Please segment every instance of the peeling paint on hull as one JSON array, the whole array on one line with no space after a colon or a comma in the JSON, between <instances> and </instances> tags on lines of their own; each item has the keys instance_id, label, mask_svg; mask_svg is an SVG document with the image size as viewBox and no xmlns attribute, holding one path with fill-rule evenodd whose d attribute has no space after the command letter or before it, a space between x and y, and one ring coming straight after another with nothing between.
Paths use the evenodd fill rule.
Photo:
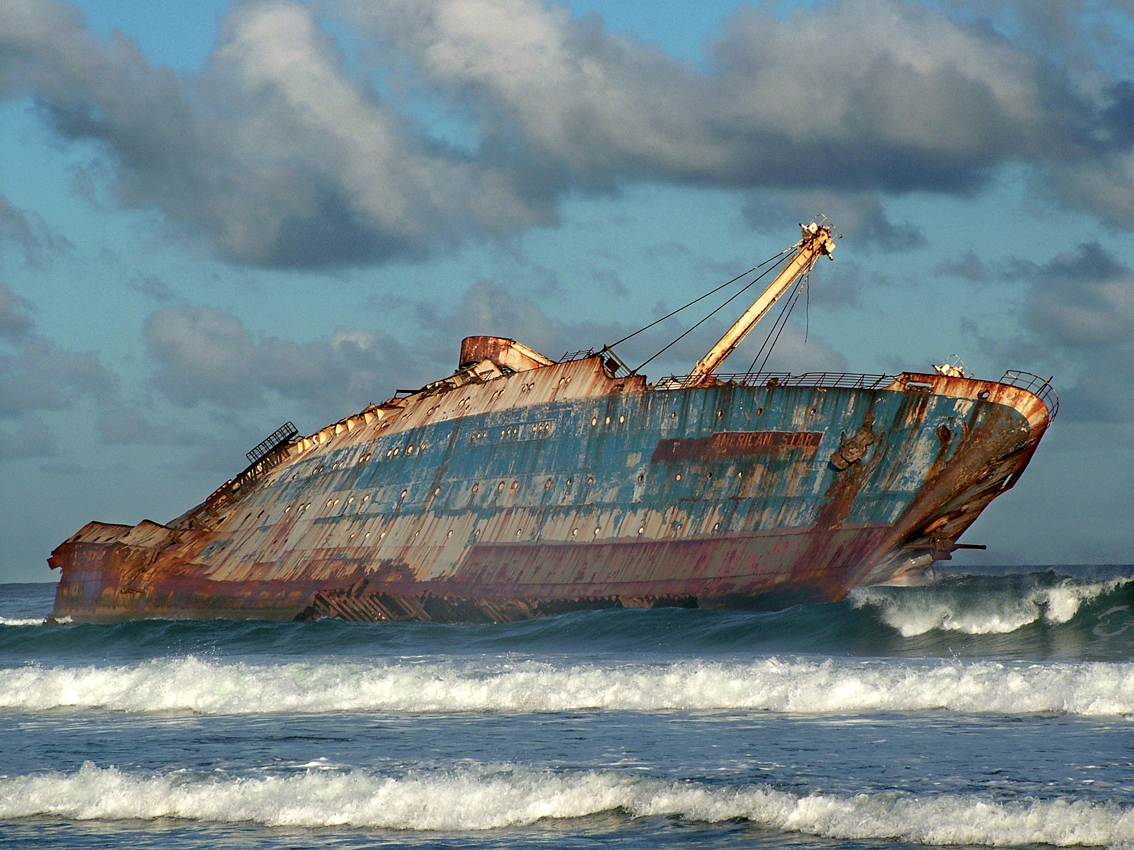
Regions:
<instances>
[{"instance_id":1,"label":"peeling paint on hull","mask_svg":"<svg viewBox=\"0 0 1134 850\"><path fill-rule=\"evenodd\" d=\"M145 522L135 527L90 523L56 549L48 563L62 570L53 616L80 622L152 617L314 618L504 621L590 607L648 606L757 607L842 598L852 586L919 572L957 547L957 539L989 502L1016 482L1055 411L1025 386L941 375L775 377L688 387L618 374L601 355L557 363L496 338L476 338L468 351L496 353L409 397L391 400L261 456L199 506L168 524Z\"/></svg>"}]
</instances>

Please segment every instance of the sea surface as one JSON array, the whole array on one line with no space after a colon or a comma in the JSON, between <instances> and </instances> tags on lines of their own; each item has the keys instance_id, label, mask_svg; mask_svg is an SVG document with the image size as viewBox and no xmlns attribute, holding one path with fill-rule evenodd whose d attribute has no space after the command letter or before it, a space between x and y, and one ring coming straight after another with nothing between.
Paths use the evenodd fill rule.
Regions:
<instances>
[{"instance_id":1,"label":"sea surface","mask_svg":"<svg viewBox=\"0 0 1134 850\"><path fill-rule=\"evenodd\" d=\"M394 624L145 621L111 625L44 625L55 587L45 584L0 585L0 846L7 847L146 848L859 848L1068 846L1134 848L1134 566L948 573L927 586L866 588L839 603L768 612L641 610L589 612L498 626Z\"/></svg>"}]
</instances>

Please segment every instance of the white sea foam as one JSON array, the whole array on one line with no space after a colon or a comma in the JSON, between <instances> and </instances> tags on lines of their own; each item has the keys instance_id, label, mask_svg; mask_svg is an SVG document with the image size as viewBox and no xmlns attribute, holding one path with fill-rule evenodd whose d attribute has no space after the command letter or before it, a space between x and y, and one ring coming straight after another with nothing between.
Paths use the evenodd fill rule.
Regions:
<instances>
[{"instance_id":1,"label":"white sea foam","mask_svg":"<svg viewBox=\"0 0 1134 850\"><path fill-rule=\"evenodd\" d=\"M0 670L0 708L35 711L59 708L94 708L133 712L187 711L208 714L358 711L459 713L464 712L530 713L584 710L754 710L822 714L938 710L1016 714L1041 712L1134 716L1134 662L1003 663L988 661L882 661L773 658L731 663L694 660L662 664L557 664L530 660L503 662L497 660L354 663L345 662L256 664L184 657L125 665L52 667L35 664Z\"/></svg>"},{"instance_id":2,"label":"white sea foam","mask_svg":"<svg viewBox=\"0 0 1134 850\"><path fill-rule=\"evenodd\" d=\"M45 624L45 617L31 618L22 618L0 617L0 626L24 626L41 625Z\"/></svg>"},{"instance_id":3,"label":"white sea foam","mask_svg":"<svg viewBox=\"0 0 1134 850\"><path fill-rule=\"evenodd\" d=\"M1052 587L1039 587L1025 590L1017 597L1002 592L982 598L965 595L950 596L947 586L920 587L913 592L894 593L880 588L861 588L851 592L851 601L856 607L877 609L883 622L899 631L905 637L913 637L934 630L953 631L971 634L1006 634L1041 620L1054 625L1068 622L1074 618L1081 606L1134 580L1124 578L1110 581L1081 583L1068 580Z\"/></svg>"},{"instance_id":4,"label":"white sea foam","mask_svg":"<svg viewBox=\"0 0 1134 850\"><path fill-rule=\"evenodd\" d=\"M901 793L863 793L852 796L789 793L761 786L715 786L702 783L665 781L608 771L551 772L510 765L464 767L458 771L390 776L357 771L310 771L282 776L236 777L183 771L162 775L136 775L88 763L75 773L49 773L0 778L0 819L49 816L85 820L178 818L220 823L250 822L273 826L306 827L342 826L415 830L476 831L528 825L543 819L570 819L619 810L631 818L674 817L707 823L742 818L761 826L846 840L890 839L936 845L984 845L1129 846L1134 840L1134 808L1113 803L1066 799L999 801L971 796L944 795L917 797Z\"/></svg>"}]
</instances>

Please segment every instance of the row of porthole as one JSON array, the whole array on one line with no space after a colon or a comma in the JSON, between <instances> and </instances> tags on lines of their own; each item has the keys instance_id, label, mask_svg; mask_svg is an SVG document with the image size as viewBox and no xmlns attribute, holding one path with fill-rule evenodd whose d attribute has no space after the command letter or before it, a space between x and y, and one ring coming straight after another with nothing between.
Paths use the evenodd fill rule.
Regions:
<instances>
[{"instance_id":1,"label":"row of porthole","mask_svg":"<svg viewBox=\"0 0 1134 850\"><path fill-rule=\"evenodd\" d=\"M337 498L327 499L326 507L335 507L342 501ZM480 487L479 483L474 483L471 488L471 493L475 494L479 492ZM519 481L513 481L509 490L515 492L519 488ZM545 480L545 489L550 489L553 485L553 479L549 478ZM408 489L403 489L399 495L399 500L404 500L408 494ZM497 491L503 491L507 483L502 480L497 485ZM675 482L683 480L683 474L679 472L674 475ZM573 478L569 477L565 481L565 488L573 485ZM442 488L438 485L433 491L434 496L440 495ZM644 474L638 474L637 479L639 484L644 483ZM594 476L587 476L587 484L591 486L594 482ZM365 504L370 498L369 494L362 496L361 504ZM738 478L743 478L743 470L738 470L736 474ZM711 471L704 476L709 480L714 476ZM310 508L310 503L298 507L302 509ZM348 505L354 502L353 496L348 499ZM290 511L291 507L285 507L285 512Z\"/></svg>"},{"instance_id":2,"label":"row of porthole","mask_svg":"<svg viewBox=\"0 0 1134 850\"><path fill-rule=\"evenodd\" d=\"M523 426L510 426L501 430L501 438L506 439L520 435ZM550 423L538 423L532 426L534 433L550 433ZM406 446L404 450L407 456L413 454L415 450L419 453L425 449L425 443L416 446L412 443ZM401 447L393 447L385 452L385 457L390 458L397 457L402 451ZM478 441L487 438L487 432L482 431L471 435L471 441ZM334 462L331 469L338 469L346 466L346 460ZM366 453L358 460L360 464L367 462L371 457L370 453ZM609 426L613 420L611 416L604 416L604 424ZM598 416L594 415L591 421L592 428L598 425ZM314 475L321 471L323 467L319 466L311 470L309 474ZM625 415L619 415L618 424L624 424L626 419ZM717 418L723 418L724 409L717 409ZM756 408L756 415L762 415L764 409ZM671 419L677 419L677 411L672 411ZM812 417L817 413L816 409L812 408L809 412ZM381 427L389 423L380 423L377 427Z\"/></svg>"},{"instance_id":3,"label":"row of porthole","mask_svg":"<svg viewBox=\"0 0 1134 850\"><path fill-rule=\"evenodd\" d=\"M595 526L592 536L596 538L601 534L601 526ZM571 531L571 538L577 537L580 528L576 526ZM643 536L645 531L644 526L638 526L637 536ZM381 531L378 536L379 541L384 540L387 535L387 531ZM310 503L298 505L298 510L304 510L310 508ZM363 541L371 538L372 532L368 531L363 534ZM473 534L474 539L478 539L481 531L477 528ZM339 499L328 500L328 505L339 504ZM516 530L516 537L522 536L524 530L521 528ZM683 526L679 523L673 526L675 531L680 531ZM713 527L713 531L719 531L721 523L717 522ZM450 539L453 535L453 530L450 529L445 536ZM347 539L353 540L357 534L353 531ZM417 539L420 534L420 530L414 532L413 539ZM291 506L285 507L285 512L290 511Z\"/></svg>"},{"instance_id":4,"label":"row of porthole","mask_svg":"<svg viewBox=\"0 0 1134 850\"><path fill-rule=\"evenodd\" d=\"M379 431L384 429L390 425L390 421L380 421L375 425L374 430ZM490 401L494 401L502 395L503 390L496 390L490 397ZM725 409L717 409L717 418L723 418ZM606 416L603 423L609 426L612 422L612 417ZM592 418L591 427L598 425L598 419L597 415ZM618 424L625 424L625 415L619 415ZM758 417L763 414L763 407L758 407L755 412ZM670 415L671 420L676 420L678 415L676 411L672 411ZM564 382L570 383L570 377L560 380L561 386ZM816 415L817 409L813 408L809 411L812 416ZM463 399L460 405L467 405L469 399ZM478 437L483 438L487 434L479 435L474 435L474 439ZM430 415L437 410L436 406L430 410ZM986 394L981 398L988 398Z\"/></svg>"},{"instance_id":5,"label":"row of porthole","mask_svg":"<svg viewBox=\"0 0 1134 850\"><path fill-rule=\"evenodd\" d=\"M413 455L415 451L420 454L426 447L426 443L423 442L417 445L411 443L405 446L404 451L407 456ZM403 451L402 447L398 446L387 450L385 454L387 458L397 457Z\"/></svg>"},{"instance_id":6,"label":"row of porthole","mask_svg":"<svg viewBox=\"0 0 1134 850\"><path fill-rule=\"evenodd\" d=\"M598 537L601 532L601 526L596 526L593 532L593 537ZM305 510L309 508L311 503L298 505L297 510ZM645 531L644 525L638 527L637 536L643 536ZM571 534L572 539L578 535L579 527L573 527ZM378 539L383 540L387 535L386 530L379 533ZM524 530L521 528L516 530L516 537L522 536ZM372 532L366 531L363 536L364 541L370 537ZM720 531L720 522L714 524L713 531ZM328 505L340 503L338 499L328 500ZM353 540L357 534L353 531L347 539ZM445 537L451 538L454 531L450 529ZM678 531L683 527L680 523L673 528ZM473 536L479 538L479 530L475 530ZM418 538L420 531L415 531L414 540ZM285 507L285 513L291 510L291 506Z\"/></svg>"},{"instance_id":7,"label":"row of porthole","mask_svg":"<svg viewBox=\"0 0 1134 850\"><path fill-rule=\"evenodd\" d=\"M340 504L341 499L333 498L327 500L326 507L334 507ZM519 481L513 481L509 490L515 492L519 488ZM497 486L497 491L503 491L506 485L506 481L500 481ZM475 494L479 492L479 483L474 483L471 488L471 492ZM545 489L550 489L553 484L553 479L549 478L545 482ZM434 497L440 495L442 488L438 485L433 492ZM573 482L573 478L566 478L564 487L570 487ZM400 494L399 499L404 499L408 494L408 490L403 489ZM679 472L675 474L675 481L683 480L683 474ZM591 486L594 482L594 476L587 476L587 484ZM644 483L644 475L640 474L637 477L638 483ZM705 477L709 480L713 477L712 473L708 472ZM743 471L737 471L737 477L743 477ZM363 497L363 504L371 497L367 495ZM354 497L348 498L348 504L353 503ZM290 510L290 507L284 510Z\"/></svg>"},{"instance_id":8,"label":"row of porthole","mask_svg":"<svg viewBox=\"0 0 1134 850\"><path fill-rule=\"evenodd\" d=\"M415 451L419 454L426 449L427 445L424 441L419 444L409 443L404 449L405 454L413 455ZM385 458L397 457L404 450L401 446L389 448L385 453ZM332 463L331 469L336 470L347 467L348 462L345 458ZM359 457L357 461L359 465L369 462L372 457L372 452L366 452ZM315 475L323 471L324 467L320 464L311 468L307 474L308 476ZM298 472L292 475L291 480L295 480L298 476Z\"/></svg>"},{"instance_id":9,"label":"row of porthole","mask_svg":"<svg viewBox=\"0 0 1134 850\"><path fill-rule=\"evenodd\" d=\"M593 428L598 425L598 415L592 416L591 424ZM716 412L717 418L723 418L725 413L725 409L718 409ZM612 416L605 416L603 424L608 425L612 424ZM618 418L618 424L624 424L626 416L621 414ZM676 411L672 411L670 415L671 420L676 420L678 415ZM761 416L763 412L763 408L756 408L756 415ZM813 417L816 413L816 409L812 408L809 412Z\"/></svg>"}]
</instances>

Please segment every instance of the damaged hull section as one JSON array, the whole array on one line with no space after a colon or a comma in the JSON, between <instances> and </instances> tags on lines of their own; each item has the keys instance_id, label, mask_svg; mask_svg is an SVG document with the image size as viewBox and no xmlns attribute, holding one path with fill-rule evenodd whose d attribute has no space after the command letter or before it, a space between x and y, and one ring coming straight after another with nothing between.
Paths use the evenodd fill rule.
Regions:
<instances>
[{"instance_id":1,"label":"damaged hull section","mask_svg":"<svg viewBox=\"0 0 1134 850\"><path fill-rule=\"evenodd\" d=\"M595 607L757 607L842 598L851 587L918 574L959 547L958 538L992 499L1014 485L1055 412L1047 384L1013 372L999 383L940 374L714 377L646 383L601 353L556 363L510 340L479 336L465 341L457 374L301 438L285 428L250 455L252 465L194 509L168 524L112 525L91 522L56 549L48 563L62 570L53 616L88 623L147 617L317 618L498 622Z\"/></svg>"}]
</instances>

